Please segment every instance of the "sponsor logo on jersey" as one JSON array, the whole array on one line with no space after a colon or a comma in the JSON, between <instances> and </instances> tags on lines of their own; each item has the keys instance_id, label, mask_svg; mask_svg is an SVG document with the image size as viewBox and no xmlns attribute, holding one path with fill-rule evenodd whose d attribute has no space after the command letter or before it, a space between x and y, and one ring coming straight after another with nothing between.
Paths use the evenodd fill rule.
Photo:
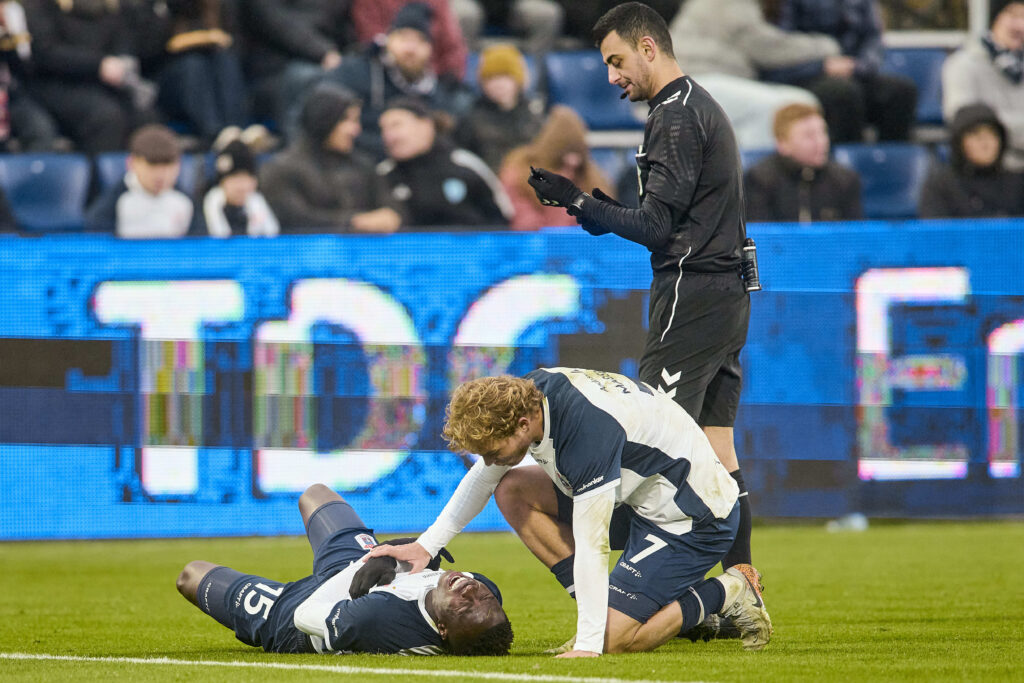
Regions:
<instances>
[{"instance_id":1,"label":"sponsor logo on jersey","mask_svg":"<svg viewBox=\"0 0 1024 683\"><path fill-rule=\"evenodd\" d=\"M355 539L365 551L371 549L377 545L377 543L374 537L368 534L362 533L356 535Z\"/></svg>"},{"instance_id":2,"label":"sponsor logo on jersey","mask_svg":"<svg viewBox=\"0 0 1024 683\"><path fill-rule=\"evenodd\" d=\"M618 565L635 576L637 578L642 578L643 574L639 570L623 561L619 561Z\"/></svg>"},{"instance_id":3,"label":"sponsor logo on jersey","mask_svg":"<svg viewBox=\"0 0 1024 683\"><path fill-rule=\"evenodd\" d=\"M578 494L584 492L589 488L597 484L601 483L604 479L604 475L601 475L586 483L579 487L576 492Z\"/></svg>"},{"instance_id":4,"label":"sponsor logo on jersey","mask_svg":"<svg viewBox=\"0 0 1024 683\"><path fill-rule=\"evenodd\" d=\"M244 595L249 588L253 585L251 581L244 584L236 595L234 601L234 605L236 608L240 606Z\"/></svg>"}]
</instances>

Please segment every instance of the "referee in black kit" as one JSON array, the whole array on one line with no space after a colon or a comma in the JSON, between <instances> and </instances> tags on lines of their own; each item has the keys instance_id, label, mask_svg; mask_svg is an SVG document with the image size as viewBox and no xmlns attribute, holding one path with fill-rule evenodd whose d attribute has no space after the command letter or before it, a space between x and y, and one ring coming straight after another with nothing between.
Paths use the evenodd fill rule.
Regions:
<instances>
[{"instance_id":1,"label":"referee in black kit","mask_svg":"<svg viewBox=\"0 0 1024 683\"><path fill-rule=\"evenodd\" d=\"M741 169L737 144L729 119L707 91L683 73L675 59L667 24L657 12L640 2L627 2L608 11L597 22L592 33L607 66L609 82L623 89L623 98L650 104L643 143L636 154L640 188L640 209L625 208L596 188L588 195L562 175L534 168L529 181L543 204L565 207L590 234L599 235L611 232L649 248L653 273L649 309L649 330L639 369L640 379L673 397L702 427L722 463L740 485L741 522L733 547L722 561L723 569L735 565L760 591L760 575L751 565L751 512L735 449L733 431L741 390L740 352L746 341L750 313L749 292L758 288L756 268L744 269L745 230Z\"/></svg>"}]
</instances>

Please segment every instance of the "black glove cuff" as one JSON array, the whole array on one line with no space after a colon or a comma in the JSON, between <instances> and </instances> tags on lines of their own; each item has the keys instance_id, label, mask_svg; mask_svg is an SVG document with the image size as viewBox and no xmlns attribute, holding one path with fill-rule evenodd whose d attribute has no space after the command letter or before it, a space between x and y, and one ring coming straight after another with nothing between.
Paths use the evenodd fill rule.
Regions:
<instances>
[{"instance_id":1,"label":"black glove cuff","mask_svg":"<svg viewBox=\"0 0 1024 683\"><path fill-rule=\"evenodd\" d=\"M583 205L587 198L592 198L590 194L585 192L580 192L578 196L566 207L568 214L575 217L581 216L583 212Z\"/></svg>"}]
</instances>

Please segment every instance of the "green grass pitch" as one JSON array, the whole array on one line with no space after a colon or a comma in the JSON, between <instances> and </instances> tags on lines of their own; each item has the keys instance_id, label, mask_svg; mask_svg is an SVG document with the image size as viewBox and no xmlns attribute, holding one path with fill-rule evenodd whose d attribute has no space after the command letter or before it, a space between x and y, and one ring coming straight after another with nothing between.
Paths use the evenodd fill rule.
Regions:
<instances>
[{"instance_id":1,"label":"green grass pitch","mask_svg":"<svg viewBox=\"0 0 1024 683\"><path fill-rule=\"evenodd\" d=\"M176 574L186 561L202 558L282 581L308 574L312 557L304 538L268 538L0 544L3 587L0 615L0 680L145 680L260 681L361 680L466 681L501 672L500 680L515 680L784 681L1024 681L1024 522L874 524L864 533L828 533L819 525L755 526L755 558L766 583L765 598L777 631L764 652L745 653L736 640L694 644L677 640L650 654L607 656L591 660L554 660L541 651L564 641L574 631L575 605L512 534L463 534L450 547L460 567L486 572L501 585L516 634L512 657L494 658L274 655L242 645L225 629L182 599L173 588ZM9 652L68 656L66 660L11 659ZM180 664L185 660L246 664L241 667ZM118 658L167 659L164 663L123 661ZM412 676L410 671L439 673Z\"/></svg>"}]
</instances>

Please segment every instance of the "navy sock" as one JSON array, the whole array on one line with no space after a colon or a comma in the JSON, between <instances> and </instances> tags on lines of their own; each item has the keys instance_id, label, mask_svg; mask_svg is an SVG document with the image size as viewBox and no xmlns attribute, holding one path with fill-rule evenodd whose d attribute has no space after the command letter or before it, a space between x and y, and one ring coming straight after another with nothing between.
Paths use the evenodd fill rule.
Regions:
<instances>
[{"instance_id":1,"label":"navy sock","mask_svg":"<svg viewBox=\"0 0 1024 683\"><path fill-rule=\"evenodd\" d=\"M558 562L549 569L559 582L569 593L569 595L575 599L575 592L573 571L575 554L574 554Z\"/></svg>"},{"instance_id":2,"label":"navy sock","mask_svg":"<svg viewBox=\"0 0 1024 683\"><path fill-rule=\"evenodd\" d=\"M751 510L747 491L741 471L738 469L730 473L739 486L739 523L736 537L731 548L722 560L722 568L726 569L737 564L751 564Z\"/></svg>"},{"instance_id":3,"label":"navy sock","mask_svg":"<svg viewBox=\"0 0 1024 683\"><path fill-rule=\"evenodd\" d=\"M706 616L719 612L723 608L725 597L725 590L721 582L715 579L707 579L700 584L690 587L678 601L681 607L683 620L680 630L680 635L700 624Z\"/></svg>"}]
</instances>

